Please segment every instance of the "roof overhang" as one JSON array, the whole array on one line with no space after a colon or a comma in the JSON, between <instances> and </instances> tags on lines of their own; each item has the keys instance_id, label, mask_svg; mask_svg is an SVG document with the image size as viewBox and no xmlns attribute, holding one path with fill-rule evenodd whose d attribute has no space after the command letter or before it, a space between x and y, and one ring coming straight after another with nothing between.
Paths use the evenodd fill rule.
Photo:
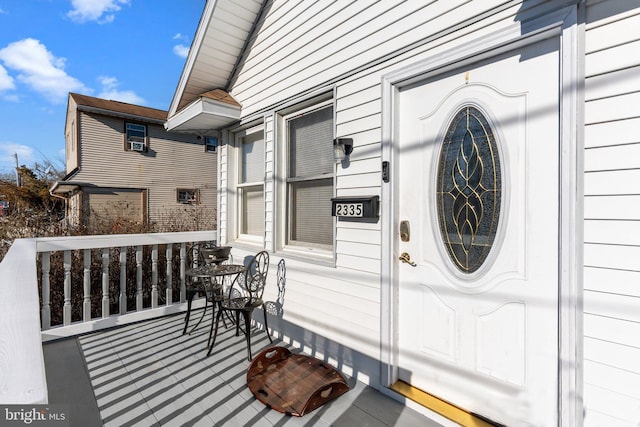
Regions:
<instances>
[{"instance_id":1,"label":"roof overhang","mask_svg":"<svg viewBox=\"0 0 640 427\"><path fill-rule=\"evenodd\" d=\"M49 191L53 195L60 196L64 196L77 190L83 186L83 183L79 182L69 181L56 181Z\"/></svg>"},{"instance_id":2,"label":"roof overhang","mask_svg":"<svg viewBox=\"0 0 640 427\"><path fill-rule=\"evenodd\" d=\"M210 98L206 96L201 96L170 117L165 124L165 128L169 131L176 132L182 132L196 134L205 134L209 131L226 127L235 122L239 121L241 114L241 109L239 104Z\"/></svg>"},{"instance_id":3,"label":"roof overhang","mask_svg":"<svg viewBox=\"0 0 640 427\"><path fill-rule=\"evenodd\" d=\"M166 122L161 119L149 118L151 117L111 110L89 106L82 105L78 105L77 110L87 112L110 116L112 116L130 120L158 124L162 125Z\"/></svg>"},{"instance_id":4,"label":"roof overhang","mask_svg":"<svg viewBox=\"0 0 640 427\"><path fill-rule=\"evenodd\" d=\"M206 131L216 130L227 126L240 119L240 105L233 107L202 98L213 90L222 91L228 95L230 83L246 48L247 44L264 7L266 0L207 0L198 27L168 112L168 120L165 126L169 131L195 132L202 134Z\"/></svg>"}]
</instances>

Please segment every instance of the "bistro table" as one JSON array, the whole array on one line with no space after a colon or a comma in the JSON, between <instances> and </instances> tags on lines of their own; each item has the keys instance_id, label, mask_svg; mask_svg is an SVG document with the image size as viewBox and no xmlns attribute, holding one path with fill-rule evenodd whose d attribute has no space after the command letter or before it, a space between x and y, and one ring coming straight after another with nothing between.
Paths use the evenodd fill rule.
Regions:
<instances>
[{"instance_id":1,"label":"bistro table","mask_svg":"<svg viewBox=\"0 0 640 427\"><path fill-rule=\"evenodd\" d=\"M198 290L205 293L205 306L201 317L190 333L194 331L200 324L206 313L209 300L211 299L213 315L217 304L220 311L220 305L222 300L223 286L225 277L232 277L232 281L236 280L239 274L244 273L246 266L239 264L218 264L210 263L186 270L186 276L198 279L197 284ZM192 295L188 299L188 307L183 334L186 332L189 317ZM194 294L198 291L193 291Z\"/></svg>"}]
</instances>

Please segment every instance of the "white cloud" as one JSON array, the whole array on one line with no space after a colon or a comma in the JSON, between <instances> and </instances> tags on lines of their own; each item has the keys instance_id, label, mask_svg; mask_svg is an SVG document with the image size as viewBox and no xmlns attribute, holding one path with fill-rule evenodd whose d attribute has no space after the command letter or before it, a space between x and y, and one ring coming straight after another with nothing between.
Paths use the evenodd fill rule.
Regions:
<instances>
[{"instance_id":1,"label":"white cloud","mask_svg":"<svg viewBox=\"0 0 640 427\"><path fill-rule=\"evenodd\" d=\"M118 90L116 86L120 85L115 77L107 76L100 76L98 79L102 86L102 90L98 95L99 98L118 101L138 105L144 105L145 100L134 92L132 91L126 91Z\"/></svg>"},{"instance_id":2,"label":"white cloud","mask_svg":"<svg viewBox=\"0 0 640 427\"><path fill-rule=\"evenodd\" d=\"M188 55L190 47L180 44L173 46L173 53L182 58L186 58Z\"/></svg>"},{"instance_id":3,"label":"white cloud","mask_svg":"<svg viewBox=\"0 0 640 427\"><path fill-rule=\"evenodd\" d=\"M0 50L0 59L6 67L18 71L17 79L45 97L52 103L62 103L66 101L68 92L90 92L79 80L68 75L64 70L65 58L57 58L38 40L28 38L11 44Z\"/></svg>"},{"instance_id":4,"label":"white cloud","mask_svg":"<svg viewBox=\"0 0 640 427\"><path fill-rule=\"evenodd\" d=\"M113 89L119 85L117 78L110 76L99 76L97 80L99 81L103 88L103 90Z\"/></svg>"},{"instance_id":5,"label":"white cloud","mask_svg":"<svg viewBox=\"0 0 640 427\"><path fill-rule=\"evenodd\" d=\"M15 89L15 85L13 79L8 73L6 69L1 65L0 66L0 91Z\"/></svg>"},{"instance_id":6,"label":"white cloud","mask_svg":"<svg viewBox=\"0 0 640 427\"><path fill-rule=\"evenodd\" d=\"M188 55L190 49L188 45L189 37L181 33L177 33L173 36L173 40L178 40L182 42L178 44L173 47L173 53L182 58L186 58Z\"/></svg>"},{"instance_id":7,"label":"white cloud","mask_svg":"<svg viewBox=\"0 0 640 427\"><path fill-rule=\"evenodd\" d=\"M5 162L12 162L15 166L15 160L14 153L17 153L18 157L19 165L27 164L31 163L35 161L35 155L34 157L35 150L31 147L19 144L8 142L0 142L0 161L4 163Z\"/></svg>"},{"instance_id":8,"label":"white cloud","mask_svg":"<svg viewBox=\"0 0 640 427\"><path fill-rule=\"evenodd\" d=\"M82 23L90 21L95 21L99 23L112 23L115 18L114 12L117 12L121 10L121 5L129 5L131 0L71 0L72 10L67 13L68 17L75 22Z\"/></svg>"}]
</instances>

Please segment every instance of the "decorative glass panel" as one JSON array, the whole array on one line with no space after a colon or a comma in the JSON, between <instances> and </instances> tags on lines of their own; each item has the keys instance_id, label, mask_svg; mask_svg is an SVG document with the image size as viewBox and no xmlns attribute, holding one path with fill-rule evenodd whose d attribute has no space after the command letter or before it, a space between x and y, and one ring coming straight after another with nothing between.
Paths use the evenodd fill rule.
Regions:
<instances>
[{"instance_id":1,"label":"decorative glass panel","mask_svg":"<svg viewBox=\"0 0 640 427\"><path fill-rule=\"evenodd\" d=\"M473 273L481 266L488 256L495 238L498 224L501 204L501 174L500 161L494 134L485 116L476 108L468 106L461 109L452 120L446 132L439 156L436 195L439 227L443 241L449 256L458 269L465 273Z\"/></svg>"}]
</instances>

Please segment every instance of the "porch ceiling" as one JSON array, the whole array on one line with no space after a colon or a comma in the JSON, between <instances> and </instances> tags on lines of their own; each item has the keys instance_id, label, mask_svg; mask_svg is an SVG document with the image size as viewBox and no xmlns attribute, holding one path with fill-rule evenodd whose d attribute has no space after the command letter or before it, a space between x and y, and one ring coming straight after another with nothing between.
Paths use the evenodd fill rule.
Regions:
<instances>
[{"instance_id":1,"label":"porch ceiling","mask_svg":"<svg viewBox=\"0 0 640 427\"><path fill-rule=\"evenodd\" d=\"M225 119L225 112L218 112L202 95L214 89L222 89L226 90L237 63L241 56L262 7L263 0L209 0L206 4L169 110L167 125L168 130L186 131L192 129L214 129L234 122Z\"/></svg>"}]
</instances>

